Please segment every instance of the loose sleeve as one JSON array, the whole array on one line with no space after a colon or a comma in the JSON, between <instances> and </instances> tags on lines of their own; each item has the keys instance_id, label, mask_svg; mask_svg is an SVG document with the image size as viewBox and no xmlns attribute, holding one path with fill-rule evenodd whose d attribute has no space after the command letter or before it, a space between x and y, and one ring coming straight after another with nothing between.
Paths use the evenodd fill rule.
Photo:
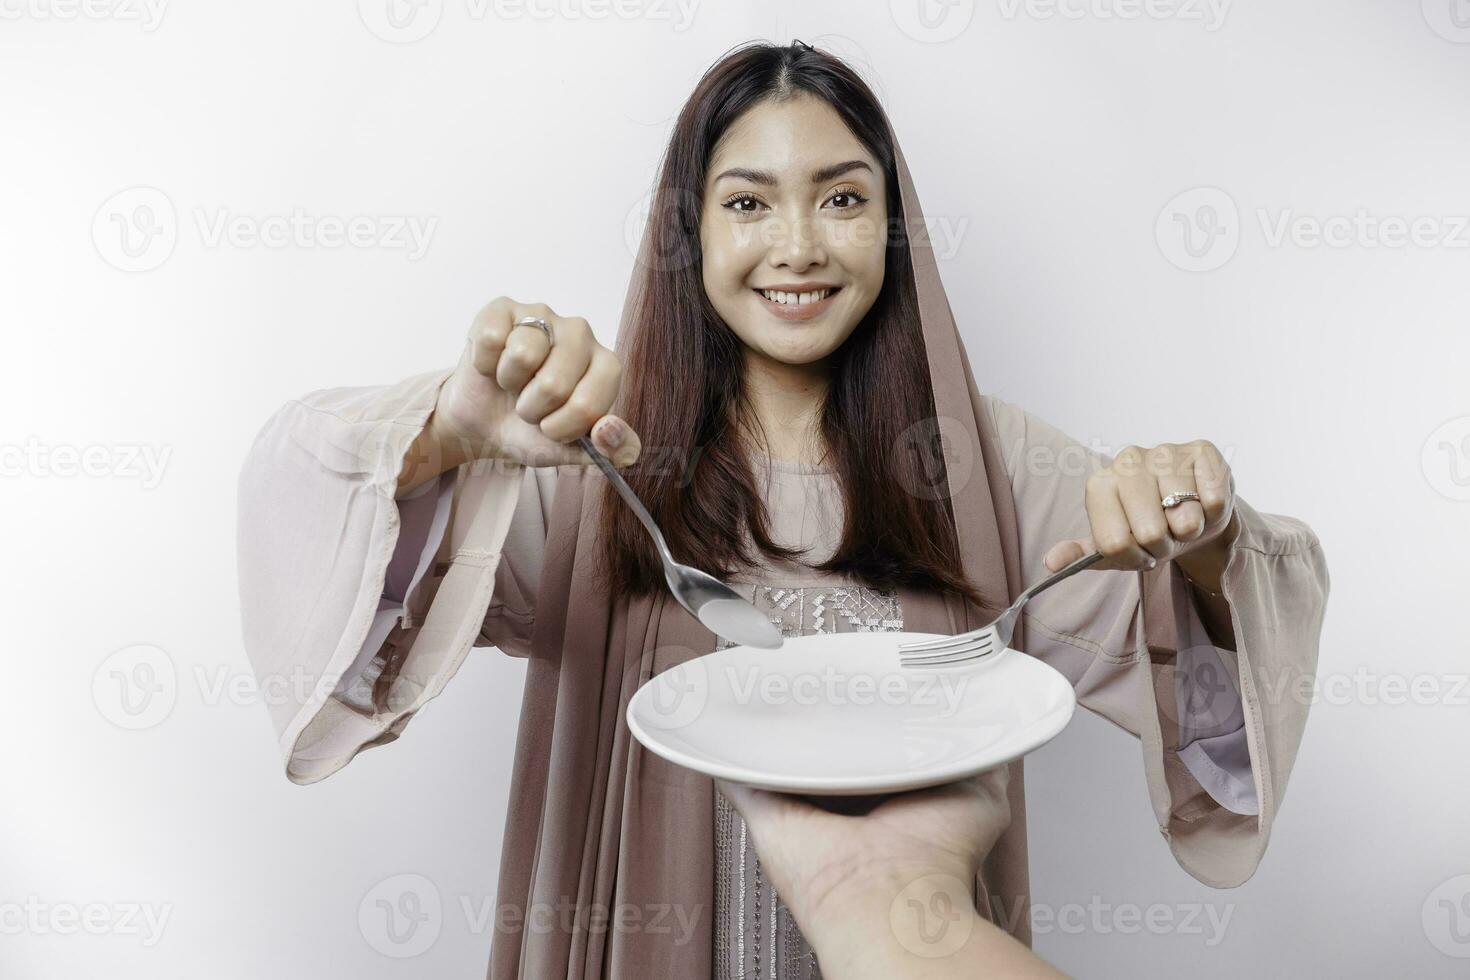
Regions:
<instances>
[{"instance_id":1,"label":"loose sleeve","mask_svg":"<svg viewBox=\"0 0 1470 980\"><path fill-rule=\"evenodd\" d=\"M1308 704L1289 694L1312 682L1330 581L1320 543L1308 525L1294 518L1261 513L1237 493L1235 503L1240 529L1229 555L1221 589L1230 608L1235 650L1214 646L1202 624L1190 587L1176 564L1167 561L1151 572L1088 571L1036 597L1024 611L1025 651L1051 664L1072 681L1081 705L1140 738L1151 801L1159 827L1181 867L1204 884L1231 888L1250 878L1263 855L1304 730ZM1000 439L1020 524L1022 576L1028 584L1047 576L1043 555L1058 542L1090 535L1084 492L1088 476L1112 458L1077 442L1044 421L1001 399L986 395Z\"/></svg>"},{"instance_id":2,"label":"loose sleeve","mask_svg":"<svg viewBox=\"0 0 1470 980\"><path fill-rule=\"evenodd\" d=\"M425 425L448 371L419 375L390 386L328 389L285 404L264 426L249 451L239 477L237 543L242 626L246 651L270 714L289 780L303 784L322 780L347 764L360 750L395 740L413 715L444 688L481 634L495 585L500 555L525 477L523 467L505 463L467 465L440 478L420 541L400 553L397 545L404 518L394 492L405 454ZM376 620L382 641L368 642ZM391 580L406 572L410 582L396 585ZM424 550L433 547L435 561L427 562ZM370 676L370 692L360 685Z\"/></svg>"},{"instance_id":3,"label":"loose sleeve","mask_svg":"<svg viewBox=\"0 0 1470 980\"><path fill-rule=\"evenodd\" d=\"M554 498L557 471L555 467L527 467L513 518L502 546L502 559L497 569L494 594L481 627L478 643L497 647L510 656L529 657L535 620L537 589L540 583L549 519Z\"/></svg>"}]
</instances>

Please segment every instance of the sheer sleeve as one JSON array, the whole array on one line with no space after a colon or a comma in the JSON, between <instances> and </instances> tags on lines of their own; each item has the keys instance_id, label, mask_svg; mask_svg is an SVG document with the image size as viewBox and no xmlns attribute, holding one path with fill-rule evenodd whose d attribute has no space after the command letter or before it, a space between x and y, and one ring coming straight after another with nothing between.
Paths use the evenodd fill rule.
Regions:
<instances>
[{"instance_id":1,"label":"sheer sleeve","mask_svg":"<svg viewBox=\"0 0 1470 980\"><path fill-rule=\"evenodd\" d=\"M496 574L494 595L482 624L478 640L480 644L496 646L512 656L525 657L530 655L536 608L536 591L540 582L548 526L556 484L556 467L526 467L515 513L501 550L502 556Z\"/></svg>"},{"instance_id":2,"label":"sheer sleeve","mask_svg":"<svg viewBox=\"0 0 1470 980\"><path fill-rule=\"evenodd\" d=\"M1262 513L1237 494L1238 531L1221 585L1231 613L1236 649L1213 646L1194 604L1192 590L1175 564L1165 562L1152 572L1088 571L1036 597L1024 611L1026 652L1053 665L1073 682L1080 704L1140 738L1151 799L1161 832L1181 866L1199 880L1218 887L1235 886L1250 878L1265 849L1305 726L1308 704L1277 695L1313 678L1330 580L1319 540L1308 526L1295 518ZM994 396L985 396L996 425L1020 523L1023 580L1029 584L1047 575L1042 557L1057 542L1089 535L1084 491L1089 474L1111 462L1108 456L1084 446L1037 417Z\"/></svg>"},{"instance_id":3,"label":"sheer sleeve","mask_svg":"<svg viewBox=\"0 0 1470 980\"><path fill-rule=\"evenodd\" d=\"M433 510L414 518L416 540L400 553L397 542L413 502L395 500L397 477L406 453L426 423L449 371L417 375L394 385L317 391L283 406L266 423L249 450L239 477L237 543L242 625L245 648L270 713L288 778L298 783L318 782L343 767L361 750L396 740L413 714L442 691L481 634L500 566L500 553L518 503L525 469L511 464L474 463L442 476L432 494Z\"/></svg>"}]
</instances>

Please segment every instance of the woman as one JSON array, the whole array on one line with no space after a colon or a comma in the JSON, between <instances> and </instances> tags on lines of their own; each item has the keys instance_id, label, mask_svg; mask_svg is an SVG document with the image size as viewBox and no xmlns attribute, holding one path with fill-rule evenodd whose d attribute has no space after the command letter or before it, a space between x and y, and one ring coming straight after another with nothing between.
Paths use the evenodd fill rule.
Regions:
<instances>
[{"instance_id":1,"label":"woman","mask_svg":"<svg viewBox=\"0 0 1470 980\"><path fill-rule=\"evenodd\" d=\"M490 965L491 977L818 976L812 951L762 873L741 817L709 780L641 751L622 721L628 698L650 676L716 648L717 639L669 598L644 532L569 441L585 433L620 465L665 532L676 556L741 588L789 634L875 629L956 633L986 623L1027 584L1096 546L1107 561L1033 601L1012 645L1055 666L1073 681L1081 703L1140 737L1157 822L1183 868L1213 886L1240 884L1259 862L1305 724L1305 706L1265 696L1314 669L1328 579L1318 540L1301 521L1259 513L1237 496L1223 458L1207 441L1098 455L1016 406L977 392L928 244L908 167L874 94L841 60L803 44L746 46L723 59L703 77L675 124L613 353L599 347L586 323L541 305L495 300L477 318L457 366L384 387L319 391L282 408L259 435L241 475L241 587L246 647L263 684L287 675L311 680L307 696L272 707L289 778L305 784L327 777L363 748L394 740L476 644L528 658ZM980 911L1029 943L1023 768L1009 767L1010 820L974 881ZM556 342L540 329L514 324L526 315L545 319ZM1199 497L1166 509L1162 498L1182 490Z\"/></svg>"}]
</instances>

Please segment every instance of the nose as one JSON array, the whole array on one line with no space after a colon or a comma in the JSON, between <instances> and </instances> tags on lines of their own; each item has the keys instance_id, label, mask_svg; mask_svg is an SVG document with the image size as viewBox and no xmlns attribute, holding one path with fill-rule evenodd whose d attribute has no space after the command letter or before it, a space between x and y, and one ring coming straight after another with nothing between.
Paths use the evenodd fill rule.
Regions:
<instances>
[{"instance_id":1,"label":"nose","mask_svg":"<svg viewBox=\"0 0 1470 980\"><path fill-rule=\"evenodd\" d=\"M783 226L772 229L773 239L767 253L767 264L772 268L786 268L798 273L826 262L826 250L815 221L809 218L787 223Z\"/></svg>"}]
</instances>

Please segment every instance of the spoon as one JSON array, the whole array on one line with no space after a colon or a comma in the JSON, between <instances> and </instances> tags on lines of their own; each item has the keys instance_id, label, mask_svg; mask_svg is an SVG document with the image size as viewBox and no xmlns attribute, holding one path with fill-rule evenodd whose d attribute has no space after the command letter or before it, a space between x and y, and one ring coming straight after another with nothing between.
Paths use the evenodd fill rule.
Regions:
<instances>
[{"instance_id":1,"label":"spoon","mask_svg":"<svg viewBox=\"0 0 1470 980\"><path fill-rule=\"evenodd\" d=\"M728 586L707 573L674 561L659 528L632 488L628 486L611 462L596 449L587 436L578 437L577 444L601 470L653 538L662 561L667 584L676 601L714 633L740 645L770 649L781 648L783 641L780 632L768 617Z\"/></svg>"}]
</instances>

